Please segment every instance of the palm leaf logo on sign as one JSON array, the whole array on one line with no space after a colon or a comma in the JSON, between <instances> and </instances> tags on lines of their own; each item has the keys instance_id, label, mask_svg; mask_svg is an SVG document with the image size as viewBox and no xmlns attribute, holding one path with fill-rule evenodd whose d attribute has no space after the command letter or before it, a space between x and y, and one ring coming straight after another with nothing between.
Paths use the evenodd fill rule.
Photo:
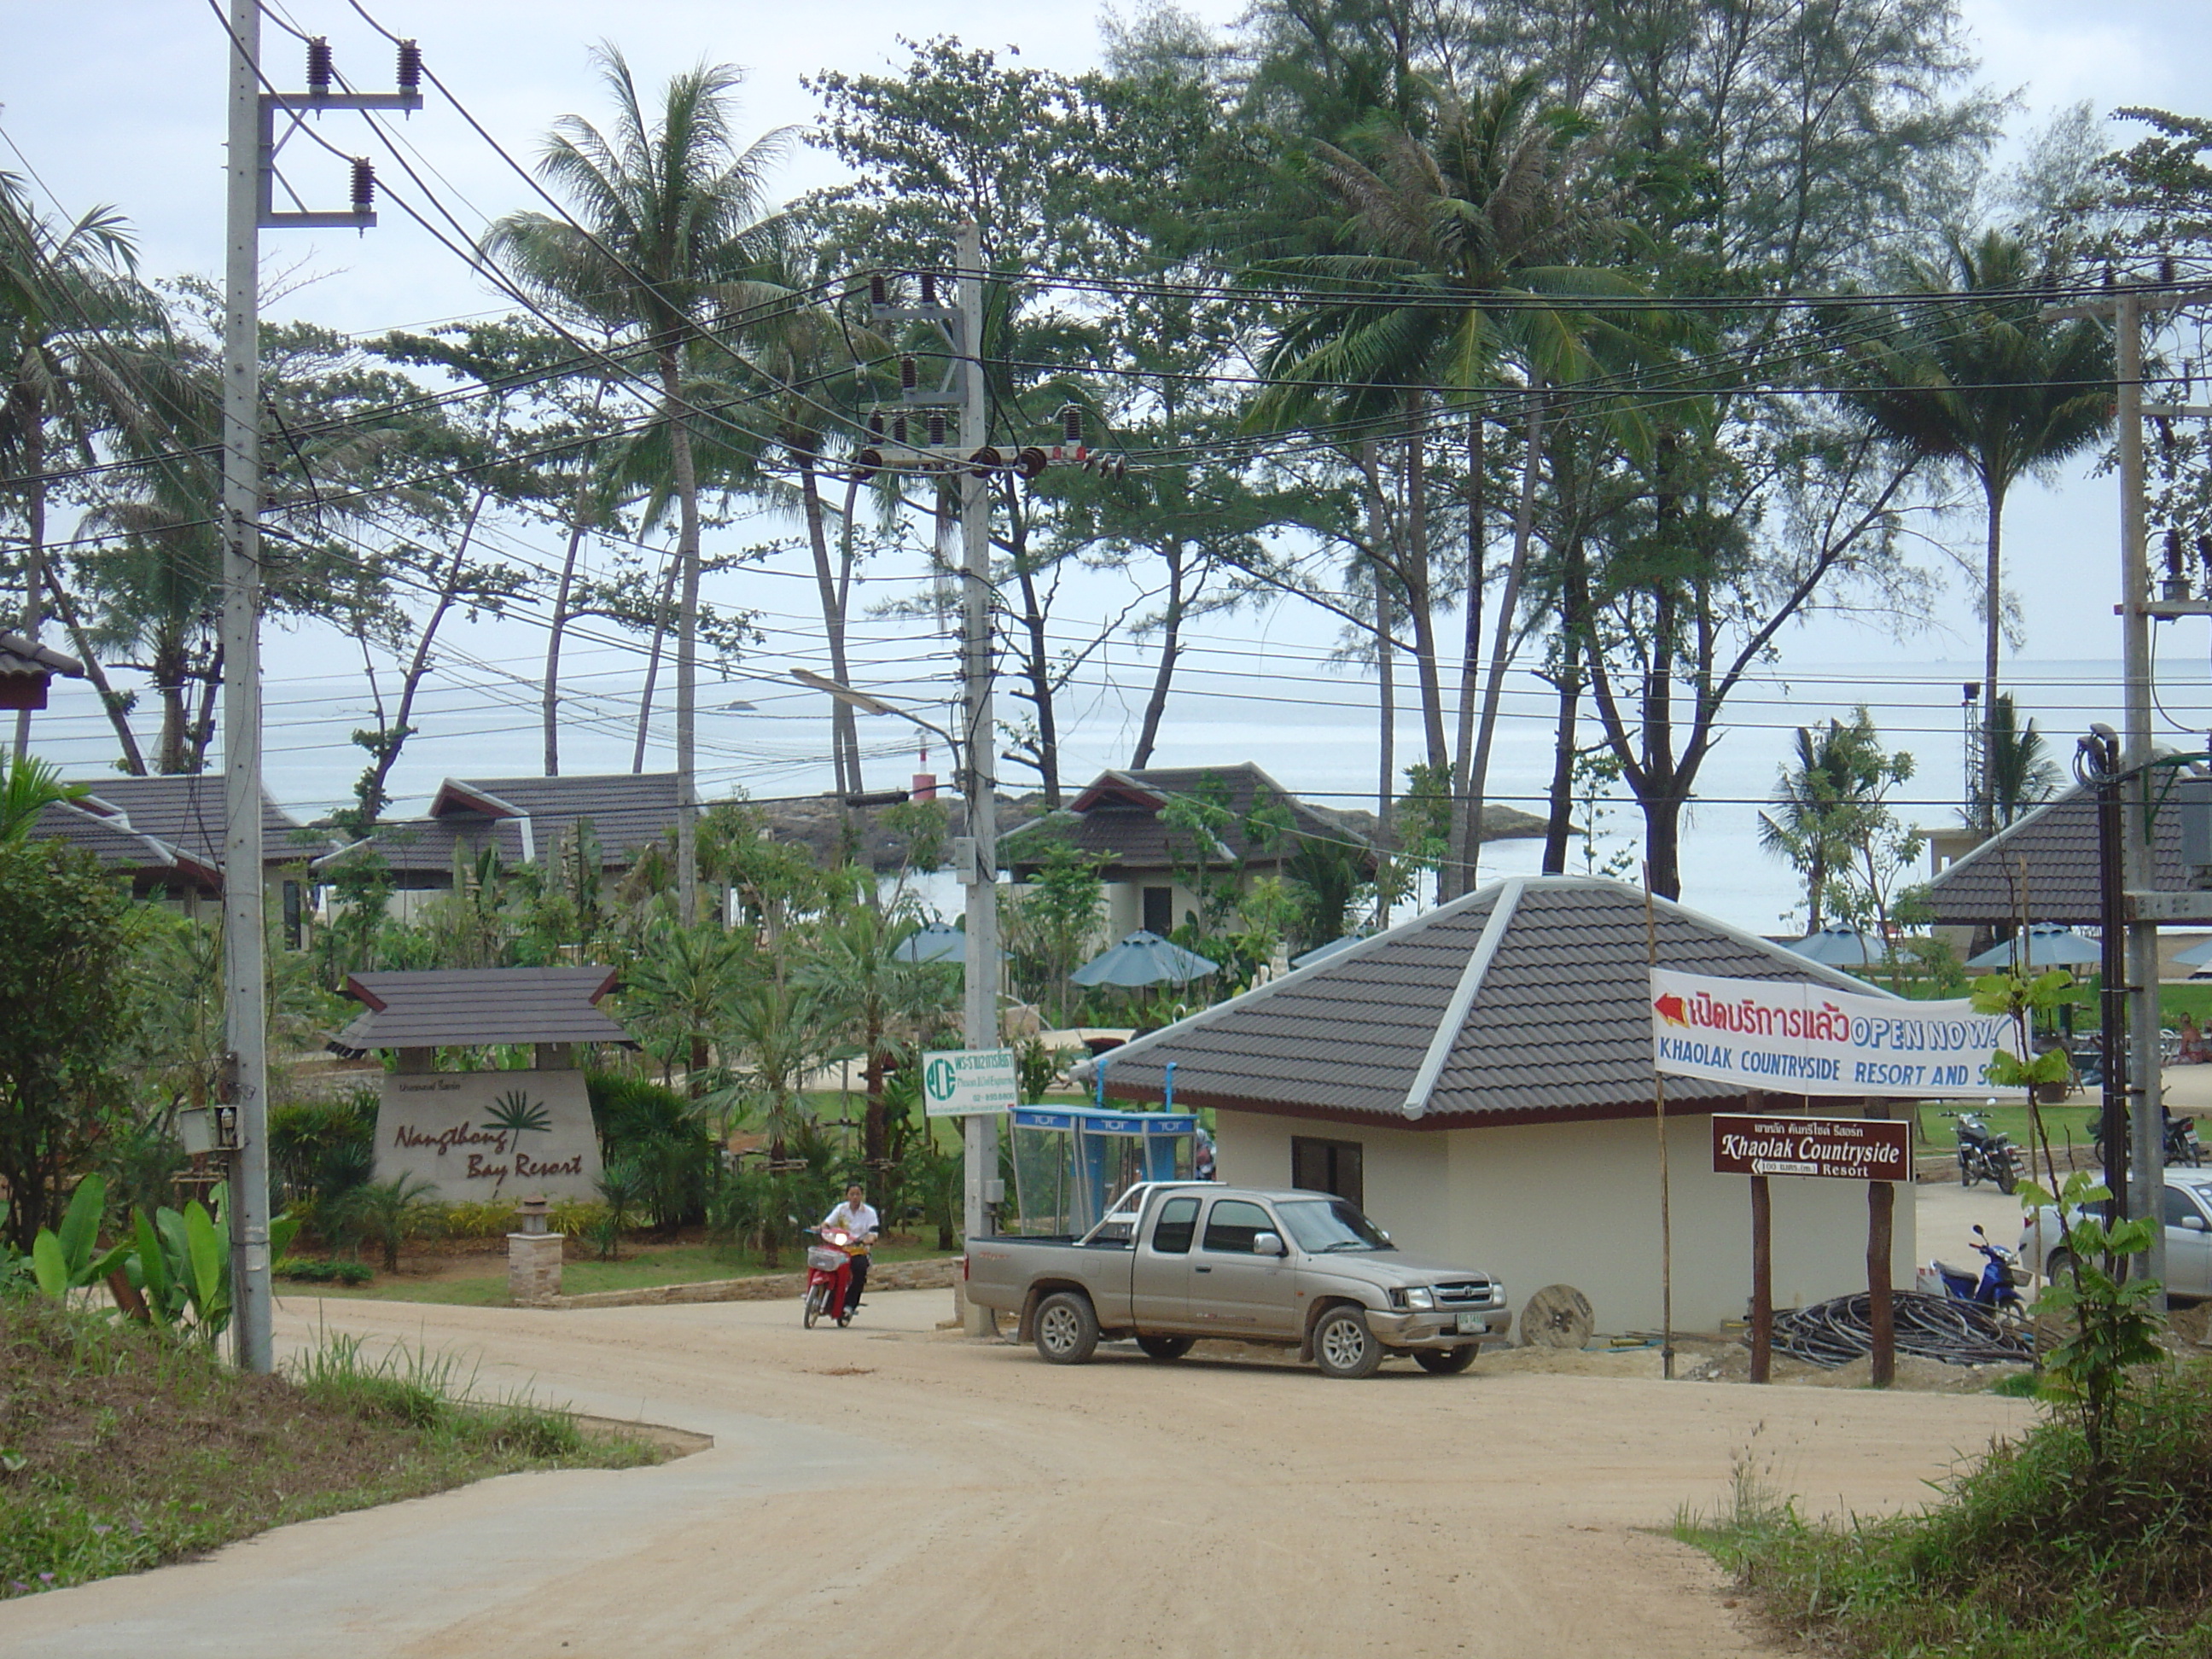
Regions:
<instances>
[{"instance_id":1,"label":"palm leaf logo on sign","mask_svg":"<svg viewBox=\"0 0 2212 1659\"><path fill-rule=\"evenodd\" d=\"M526 1132L551 1133L550 1109L542 1103L533 1101L526 1090L517 1088L498 1097L486 1117L487 1124L507 1132L513 1138L509 1150L519 1149L520 1137Z\"/></svg>"}]
</instances>

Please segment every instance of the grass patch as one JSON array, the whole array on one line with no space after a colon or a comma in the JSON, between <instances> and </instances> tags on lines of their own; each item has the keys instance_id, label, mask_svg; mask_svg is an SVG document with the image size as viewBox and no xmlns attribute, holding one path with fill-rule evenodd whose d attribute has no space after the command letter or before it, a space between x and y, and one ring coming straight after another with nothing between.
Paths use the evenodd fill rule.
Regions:
<instances>
[{"instance_id":1,"label":"grass patch","mask_svg":"<svg viewBox=\"0 0 2212 1659\"><path fill-rule=\"evenodd\" d=\"M2113 1443L2117 1476L2105 1492L2092 1489L2083 1437L2069 1414L2053 1414L2016 1442L2000 1444L1942 1487L1939 1499L1922 1514L1835 1525L1807 1522L1740 1460L1732 1509L1720 1516L1680 1516L1675 1535L1712 1553L1773 1624L1821 1650L1851 1656L1942 1656L1944 1659L2117 1659L2117 1656L2201 1656L2212 1651L2212 1364L2192 1362L2162 1369L2145 1381Z\"/></svg>"},{"instance_id":2,"label":"grass patch","mask_svg":"<svg viewBox=\"0 0 2212 1659\"><path fill-rule=\"evenodd\" d=\"M510 1400L465 1403L469 1382L447 1362L398 1352L371 1361L351 1340L331 1340L277 1377L241 1375L199 1344L27 1296L0 1298L0 1600L182 1559L283 1523L419 1496L516 1470L573 1467L629 1467L659 1461L659 1452L642 1442L585 1433L568 1414Z\"/></svg>"},{"instance_id":3,"label":"grass patch","mask_svg":"<svg viewBox=\"0 0 2212 1659\"><path fill-rule=\"evenodd\" d=\"M763 1267L756 1252L707 1244L680 1244L624 1248L635 1252L613 1262L570 1259L562 1265L562 1291L569 1295L805 1271L804 1251L787 1249L776 1267ZM466 1306L507 1306L507 1260L503 1250L444 1260L438 1277L383 1274L367 1285L324 1285L280 1291L280 1296L305 1296L401 1301ZM946 1253L917 1245L879 1246L873 1256L878 1264L939 1259Z\"/></svg>"}]
</instances>

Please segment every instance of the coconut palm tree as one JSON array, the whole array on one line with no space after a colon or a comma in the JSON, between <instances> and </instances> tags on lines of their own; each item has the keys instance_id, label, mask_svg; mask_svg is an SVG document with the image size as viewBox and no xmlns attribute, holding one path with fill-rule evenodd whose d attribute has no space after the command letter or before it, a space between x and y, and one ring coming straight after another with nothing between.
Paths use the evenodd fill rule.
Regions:
<instances>
[{"instance_id":1,"label":"coconut palm tree","mask_svg":"<svg viewBox=\"0 0 2212 1659\"><path fill-rule=\"evenodd\" d=\"M1881 792L1895 780L1893 759L1883 752L1869 711L1861 707L1848 723L1832 719L1820 727L1797 727L1794 740L1794 763L1782 768L1772 799L1775 811L1759 814L1759 838L1762 848L1794 864L1806 880L1808 934L1820 931L1826 919L1830 882L1851 866L1871 814L1881 811Z\"/></svg>"},{"instance_id":2,"label":"coconut palm tree","mask_svg":"<svg viewBox=\"0 0 2212 1659\"><path fill-rule=\"evenodd\" d=\"M1994 761L1989 792L1997 828L2007 826L2028 810L2050 799L2063 781L2059 766L2048 752L2045 739L2032 718L2020 726L2013 697L2009 693L2000 695L1991 713Z\"/></svg>"},{"instance_id":3,"label":"coconut palm tree","mask_svg":"<svg viewBox=\"0 0 2212 1659\"><path fill-rule=\"evenodd\" d=\"M557 122L539 157L538 173L574 207L575 222L530 210L507 215L490 228L482 251L552 305L622 336L652 361L678 520L677 683L678 875L680 919L688 927L697 920L696 828L696 688L700 574L700 479L693 447L699 407L687 390L687 368L705 351L709 326L772 297L754 278L763 234L767 172L790 142L784 130L741 147L732 127L737 68L702 63L669 78L658 105L649 110L620 51L604 44L594 53L617 114L611 131L572 114Z\"/></svg>"},{"instance_id":4,"label":"coconut palm tree","mask_svg":"<svg viewBox=\"0 0 2212 1659\"><path fill-rule=\"evenodd\" d=\"M1985 540L1982 592L1984 626L1984 784L1976 806L1978 828L1994 829L1998 822L1994 788L2000 765L1997 725L1999 653L2002 621L2002 527L2006 495L2021 477L2061 463L2094 445L2112 423L2115 374L2112 343L2103 324L2091 319L2044 320L2045 289L2064 276L2063 255L2042 255L2023 238L1992 229L1972 243L1954 237L1942 259L1915 263L1905 288L1928 295L1887 329L1847 344L1854 400L1879 430L1923 457L1964 470L1978 484L1984 500Z\"/></svg>"},{"instance_id":5,"label":"coconut palm tree","mask_svg":"<svg viewBox=\"0 0 2212 1659\"><path fill-rule=\"evenodd\" d=\"M1270 264L1267 275L1328 291L1295 313L1263 362L1277 384L1255 405L1261 421L1307 417L1321 404L1343 405L1345 387L1370 404L1379 388L1400 386L1410 433L1419 434L1430 385L1462 398L1514 383L1527 391L1525 454L1510 562L1501 589L1477 720L1474 685L1480 653L1481 561L1479 528L1471 526L1451 836L1440 896L1449 898L1472 884L1486 773L1530 547L1545 387L1583 380L1603 368L1650 355L1653 341L1679 329L1659 308L1596 314L1571 301L1641 295L1627 276L1590 260L1627 235L1614 193L1600 183L1597 136L1584 121L1543 104L1540 80L1523 76L1469 101L1442 94L1431 119L1420 127L1382 117L1353 131L1345 146L1311 144L1313 180L1334 212L1333 251ZM1436 680L1419 495L1408 495L1405 584L1416 648L1428 681ZM1447 763L1437 690L1426 686L1432 766ZM1469 491L1480 489L1483 422L1469 422ZM1641 422L1623 404L1621 436L1633 450L1649 448ZM1418 492L1422 465L1417 451L1408 460L1408 486ZM1469 516L1479 523L1482 503L1470 493Z\"/></svg>"}]
</instances>

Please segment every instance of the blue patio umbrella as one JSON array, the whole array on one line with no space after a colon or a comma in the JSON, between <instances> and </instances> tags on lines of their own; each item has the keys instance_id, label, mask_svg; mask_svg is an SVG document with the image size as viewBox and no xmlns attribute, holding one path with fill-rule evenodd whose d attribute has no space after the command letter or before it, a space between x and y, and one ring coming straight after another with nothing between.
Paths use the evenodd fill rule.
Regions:
<instances>
[{"instance_id":1,"label":"blue patio umbrella","mask_svg":"<svg viewBox=\"0 0 2212 1659\"><path fill-rule=\"evenodd\" d=\"M1168 982L1180 984L1216 972L1219 965L1152 933L1139 930L1069 975L1072 982L1084 986L1109 985L1140 987Z\"/></svg>"},{"instance_id":2,"label":"blue patio umbrella","mask_svg":"<svg viewBox=\"0 0 2212 1659\"><path fill-rule=\"evenodd\" d=\"M956 963L964 961L966 933L941 921L930 921L894 949L893 957L904 963Z\"/></svg>"},{"instance_id":3,"label":"blue patio umbrella","mask_svg":"<svg viewBox=\"0 0 2212 1659\"><path fill-rule=\"evenodd\" d=\"M2212 963L2212 939L2177 953L2172 960L2175 964L2193 967L2200 967Z\"/></svg>"},{"instance_id":4,"label":"blue patio umbrella","mask_svg":"<svg viewBox=\"0 0 2212 1659\"><path fill-rule=\"evenodd\" d=\"M909 963L947 963L964 966L967 941L966 933L941 921L930 921L893 949L894 959ZM1004 960L1010 953L1001 948L1000 956Z\"/></svg>"},{"instance_id":5,"label":"blue patio umbrella","mask_svg":"<svg viewBox=\"0 0 2212 1659\"><path fill-rule=\"evenodd\" d=\"M1788 945L1787 949L1808 959L1828 965L1849 967L1878 965L1885 962L1885 952L1878 939L1842 924L1832 924Z\"/></svg>"},{"instance_id":6,"label":"blue patio umbrella","mask_svg":"<svg viewBox=\"0 0 2212 1659\"><path fill-rule=\"evenodd\" d=\"M2017 960L2036 968L2092 964L2101 961L2101 949L2096 943L2057 923L2033 924L2024 942L2019 939L2003 941L1968 959L1965 965L1971 968L2000 969L2010 967Z\"/></svg>"}]
</instances>

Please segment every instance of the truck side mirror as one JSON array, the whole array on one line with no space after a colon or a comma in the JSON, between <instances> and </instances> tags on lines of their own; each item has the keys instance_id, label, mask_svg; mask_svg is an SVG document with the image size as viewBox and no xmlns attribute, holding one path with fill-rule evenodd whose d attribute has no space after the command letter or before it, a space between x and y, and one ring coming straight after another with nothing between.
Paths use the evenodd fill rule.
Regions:
<instances>
[{"instance_id":1,"label":"truck side mirror","mask_svg":"<svg viewBox=\"0 0 2212 1659\"><path fill-rule=\"evenodd\" d=\"M1252 1253L1256 1255L1279 1257L1288 1255L1283 1241L1278 1234L1271 1231L1261 1231L1255 1234L1252 1243Z\"/></svg>"}]
</instances>

